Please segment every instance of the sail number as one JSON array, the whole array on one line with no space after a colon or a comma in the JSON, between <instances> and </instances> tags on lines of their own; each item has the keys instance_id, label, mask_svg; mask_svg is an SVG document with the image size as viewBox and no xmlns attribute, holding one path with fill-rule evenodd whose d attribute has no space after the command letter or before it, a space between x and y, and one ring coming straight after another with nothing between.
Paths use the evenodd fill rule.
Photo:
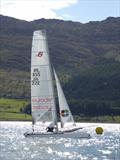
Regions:
<instances>
[{"instance_id":1,"label":"sail number","mask_svg":"<svg viewBox=\"0 0 120 160\"><path fill-rule=\"evenodd\" d=\"M32 85L40 85L40 82L38 78L34 78L32 81Z\"/></svg>"},{"instance_id":2,"label":"sail number","mask_svg":"<svg viewBox=\"0 0 120 160\"><path fill-rule=\"evenodd\" d=\"M33 77L32 81L32 85L40 85L40 79L39 81L40 74L40 70L38 68L34 68L32 75L32 79Z\"/></svg>"}]
</instances>

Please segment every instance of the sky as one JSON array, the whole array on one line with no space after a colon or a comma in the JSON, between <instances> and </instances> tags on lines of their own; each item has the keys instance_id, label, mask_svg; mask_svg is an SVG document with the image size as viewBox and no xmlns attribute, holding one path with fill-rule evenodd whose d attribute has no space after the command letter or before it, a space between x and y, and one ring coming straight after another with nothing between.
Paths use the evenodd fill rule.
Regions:
<instances>
[{"instance_id":1,"label":"sky","mask_svg":"<svg viewBox=\"0 0 120 160\"><path fill-rule=\"evenodd\" d=\"M42 18L51 19L56 18L54 19L59 19L77 21L82 23L86 23L90 21L98 21L106 19L106 18L111 16L114 17L120 17L120 0L0 0L0 14L12 17L29 21Z\"/></svg>"}]
</instances>

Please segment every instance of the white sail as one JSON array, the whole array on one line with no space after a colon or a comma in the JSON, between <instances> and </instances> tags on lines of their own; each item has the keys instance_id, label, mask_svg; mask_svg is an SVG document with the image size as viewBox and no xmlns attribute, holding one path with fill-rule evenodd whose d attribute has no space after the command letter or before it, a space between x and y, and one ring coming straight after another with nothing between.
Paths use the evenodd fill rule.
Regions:
<instances>
[{"instance_id":1,"label":"white sail","mask_svg":"<svg viewBox=\"0 0 120 160\"><path fill-rule=\"evenodd\" d=\"M48 50L48 48L45 30L37 30L39 31L34 31L33 35L32 46L31 65L31 104L32 112L33 124L34 124L38 121L50 121L54 122L55 125L56 123L56 112L55 103L53 86L53 82L51 68Z\"/></svg>"},{"instance_id":2,"label":"white sail","mask_svg":"<svg viewBox=\"0 0 120 160\"><path fill-rule=\"evenodd\" d=\"M59 105L60 115L61 122L62 126L61 124L62 128L66 122L70 122L74 124L75 124L73 117L70 110L69 106L67 102L64 94L59 80L55 71L54 69L54 74L57 88L58 98Z\"/></svg>"}]
</instances>

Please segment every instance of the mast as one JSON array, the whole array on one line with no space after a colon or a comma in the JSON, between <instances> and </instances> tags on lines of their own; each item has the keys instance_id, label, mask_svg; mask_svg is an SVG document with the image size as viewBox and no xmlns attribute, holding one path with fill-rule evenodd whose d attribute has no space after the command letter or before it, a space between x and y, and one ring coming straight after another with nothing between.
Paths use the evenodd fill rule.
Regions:
<instances>
[{"instance_id":1,"label":"mast","mask_svg":"<svg viewBox=\"0 0 120 160\"><path fill-rule=\"evenodd\" d=\"M53 81L54 74L53 76L54 72L53 74L53 68L51 62L50 64L51 60L50 62L50 56L48 46L47 42L48 44L48 42L46 34L46 32L44 29L46 40L46 44L47 48L46 48L48 53L49 63L50 69L52 80L52 85L53 95L54 99L53 97L54 105L54 112L52 112L54 119L53 117L54 121L53 120L55 127L56 125L56 129L58 132L58 127L57 114L56 104L55 99L55 91Z\"/></svg>"},{"instance_id":2,"label":"mast","mask_svg":"<svg viewBox=\"0 0 120 160\"><path fill-rule=\"evenodd\" d=\"M59 116L61 113L60 106L59 96L58 89L58 81L59 81L54 68L53 69L54 75L57 88L57 93L59 105ZM59 117L60 119L60 124L61 128L64 128L64 122L63 124L62 119L60 115Z\"/></svg>"}]
</instances>

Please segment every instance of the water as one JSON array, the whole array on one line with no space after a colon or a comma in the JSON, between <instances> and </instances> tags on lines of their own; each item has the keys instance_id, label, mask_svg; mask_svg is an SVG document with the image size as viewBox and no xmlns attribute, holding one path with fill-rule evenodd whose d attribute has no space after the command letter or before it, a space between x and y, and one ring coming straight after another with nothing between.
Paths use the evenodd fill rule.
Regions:
<instances>
[{"instance_id":1,"label":"water","mask_svg":"<svg viewBox=\"0 0 120 160\"><path fill-rule=\"evenodd\" d=\"M92 138L90 139L70 139L60 138L61 139L55 138L42 138L42 139L35 137L37 138L26 138L23 136L23 132L30 131L31 127L31 123L29 122L1 122L0 125L0 160L70 160L68 159L75 160L120 160L120 125L118 124L94 124L80 123L77 125L84 126L91 126L84 129L86 130L91 134ZM104 130L104 134L100 136L96 135L95 130L96 126L94 125L100 126L105 129Z\"/></svg>"}]
</instances>

